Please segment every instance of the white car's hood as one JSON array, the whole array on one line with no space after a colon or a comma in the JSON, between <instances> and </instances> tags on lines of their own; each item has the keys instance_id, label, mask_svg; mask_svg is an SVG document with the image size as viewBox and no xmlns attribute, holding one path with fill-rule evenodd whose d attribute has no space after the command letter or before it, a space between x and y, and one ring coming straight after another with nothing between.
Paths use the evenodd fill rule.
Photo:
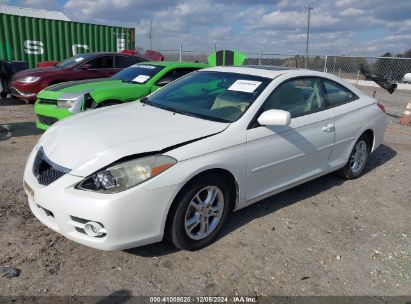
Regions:
<instances>
[{"instance_id":1,"label":"white car's hood","mask_svg":"<svg viewBox=\"0 0 411 304\"><path fill-rule=\"evenodd\" d=\"M228 124L210 121L175 113L136 102L112 107L79 114L59 122L45 133L40 140L38 146L42 146L47 157L56 164L71 169L71 175L86 176L123 157L140 153L161 151L166 148L220 132L224 130Z\"/></svg>"}]
</instances>

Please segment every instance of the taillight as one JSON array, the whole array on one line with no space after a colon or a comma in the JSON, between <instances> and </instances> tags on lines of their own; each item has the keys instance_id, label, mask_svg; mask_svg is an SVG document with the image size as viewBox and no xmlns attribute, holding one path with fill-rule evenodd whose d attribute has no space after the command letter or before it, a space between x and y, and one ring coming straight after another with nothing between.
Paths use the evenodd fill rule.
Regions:
<instances>
[{"instance_id":1,"label":"taillight","mask_svg":"<svg viewBox=\"0 0 411 304\"><path fill-rule=\"evenodd\" d=\"M386 112L385 107L382 103L378 102L377 105L385 114Z\"/></svg>"}]
</instances>

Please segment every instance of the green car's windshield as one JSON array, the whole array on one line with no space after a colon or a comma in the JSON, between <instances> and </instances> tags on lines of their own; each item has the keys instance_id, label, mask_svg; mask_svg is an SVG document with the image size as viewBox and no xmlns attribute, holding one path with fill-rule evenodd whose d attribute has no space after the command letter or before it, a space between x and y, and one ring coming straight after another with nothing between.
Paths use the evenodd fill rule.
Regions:
<instances>
[{"instance_id":1,"label":"green car's windshield","mask_svg":"<svg viewBox=\"0 0 411 304\"><path fill-rule=\"evenodd\" d=\"M239 119L248 108L256 99L266 87L270 83L271 79L262 77L233 73L205 71L199 71L190 74L175 81L148 97L142 99L141 101L148 104L171 111L215 121L226 122L233 122Z\"/></svg>"},{"instance_id":2,"label":"green car's windshield","mask_svg":"<svg viewBox=\"0 0 411 304\"><path fill-rule=\"evenodd\" d=\"M124 82L136 83L143 84L150 80L151 78L164 68L164 66L160 66L149 64L140 63L142 64L136 64L129 67L117 73L110 78L113 79L121 80Z\"/></svg>"},{"instance_id":3,"label":"green car's windshield","mask_svg":"<svg viewBox=\"0 0 411 304\"><path fill-rule=\"evenodd\" d=\"M93 56L90 54L78 54L78 55L68 58L61 62L56 65L57 67L64 68L69 68L74 66L80 63L81 62L83 62Z\"/></svg>"}]
</instances>

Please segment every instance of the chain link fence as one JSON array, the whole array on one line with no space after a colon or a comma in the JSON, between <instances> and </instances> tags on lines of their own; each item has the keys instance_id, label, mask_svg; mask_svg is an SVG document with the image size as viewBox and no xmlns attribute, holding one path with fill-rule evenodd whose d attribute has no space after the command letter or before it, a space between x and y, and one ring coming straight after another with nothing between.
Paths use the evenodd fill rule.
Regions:
<instances>
[{"instance_id":1,"label":"chain link fence","mask_svg":"<svg viewBox=\"0 0 411 304\"><path fill-rule=\"evenodd\" d=\"M292 54L260 53L244 53L248 56L244 64L251 65L271 65L295 68L306 68L311 70L327 72L336 75L357 86L365 93L376 98L386 106L387 113L392 123L398 123L406 107L408 102L411 102L411 84L404 81L404 75L411 72L411 58L383 57L369 57L347 56L323 55L310 55L306 60L305 56ZM200 51L183 50L182 48L178 50L160 50L164 55L167 60L176 60L207 63L207 55L216 50ZM378 86L375 82L367 80L360 72L361 65L373 73L382 75L398 84L397 89L392 95L385 90Z\"/></svg>"}]
</instances>

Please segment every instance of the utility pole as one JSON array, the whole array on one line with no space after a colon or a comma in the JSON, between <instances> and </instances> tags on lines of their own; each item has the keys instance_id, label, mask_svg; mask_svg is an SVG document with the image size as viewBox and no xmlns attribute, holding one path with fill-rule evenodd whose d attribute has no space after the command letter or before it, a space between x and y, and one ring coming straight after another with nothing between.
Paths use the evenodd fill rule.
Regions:
<instances>
[{"instance_id":1,"label":"utility pole","mask_svg":"<svg viewBox=\"0 0 411 304\"><path fill-rule=\"evenodd\" d=\"M149 33L147 35L149 39L150 43L150 50L152 50L153 49L152 44L153 33L152 30L152 19L150 19L150 26Z\"/></svg>"},{"instance_id":2,"label":"utility pole","mask_svg":"<svg viewBox=\"0 0 411 304\"><path fill-rule=\"evenodd\" d=\"M306 42L306 46L305 63L305 68L307 68L308 64L308 59L309 45L309 41L310 23L310 15L311 11L313 8L309 2L308 7L306 7L307 13L307 27Z\"/></svg>"}]
</instances>

